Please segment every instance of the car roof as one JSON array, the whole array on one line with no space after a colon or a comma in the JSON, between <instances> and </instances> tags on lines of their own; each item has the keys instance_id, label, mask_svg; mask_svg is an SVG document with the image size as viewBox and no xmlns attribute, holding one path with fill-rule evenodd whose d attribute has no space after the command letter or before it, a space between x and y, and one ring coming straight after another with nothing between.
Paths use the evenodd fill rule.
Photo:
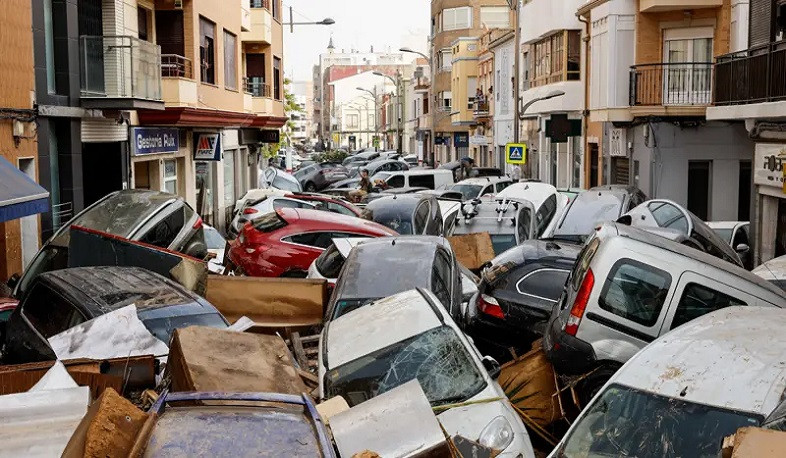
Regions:
<instances>
[{"instance_id":1,"label":"car roof","mask_svg":"<svg viewBox=\"0 0 786 458\"><path fill-rule=\"evenodd\" d=\"M324 344L328 358L326 362L327 369L335 368L360 357L423 333L442 324L443 318L429 293L414 289L384 298L350 312L330 322L325 328ZM357 345L360 340L364 345Z\"/></svg>"},{"instance_id":2,"label":"car roof","mask_svg":"<svg viewBox=\"0 0 786 458\"><path fill-rule=\"evenodd\" d=\"M751 271L752 273L766 280L781 280L786 279L786 256L779 256L763 263Z\"/></svg>"},{"instance_id":3,"label":"car roof","mask_svg":"<svg viewBox=\"0 0 786 458\"><path fill-rule=\"evenodd\" d=\"M524 241L515 247L510 249L499 255L491 261L492 266L501 265L505 265L513 267L536 262L541 263L552 261L575 261L581 250L582 246L578 244L555 241L532 239Z\"/></svg>"},{"instance_id":4,"label":"car roof","mask_svg":"<svg viewBox=\"0 0 786 458\"><path fill-rule=\"evenodd\" d=\"M433 196L416 193L400 193L402 194L388 195L372 200L365 208L372 210L385 210L393 212L404 211L410 211L422 201L430 201L437 200Z\"/></svg>"},{"instance_id":5,"label":"car roof","mask_svg":"<svg viewBox=\"0 0 786 458\"><path fill-rule=\"evenodd\" d=\"M129 237L140 224L162 209L175 202L184 200L179 196L163 192L145 190L127 189L110 194L77 216L70 224L77 226L82 226L102 231L114 235Z\"/></svg>"},{"instance_id":6,"label":"car roof","mask_svg":"<svg viewBox=\"0 0 786 458\"><path fill-rule=\"evenodd\" d=\"M52 271L40 274L40 280L49 283L75 297L82 298L80 302L94 314L104 314L134 303L139 311L187 303L198 302L198 297L174 282L160 275L142 268L121 266L101 266L97 267L76 267Z\"/></svg>"},{"instance_id":7,"label":"car roof","mask_svg":"<svg viewBox=\"0 0 786 458\"><path fill-rule=\"evenodd\" d=\"M411 170L397 171L389 172L393 174L416 175L448 175L453 176L453 174L450 170L440 169L409 169Z\"/></svg>"},{"instance_id":8,"label":"car roof","mask_svg":"<svg viewBox=\"0 0 786 458\"><path fill-rule=\"evenodd\" d=\"M479 177L467 178L457 182L453 185L465 184L472 185L486 185L491 183L495 184L499 182L508 182L512 179L505 177L483 176L485 177Z\"/></svg>"},{"instance_id":9,"label":"car roof","mask_svg":"<svg viewBox=\"0 0 786 458\"><path fill-rule=\"evenodd\" d=\"M678 254L712 267L721 270L755 284L779 296L782 300L786 301L786 292L772 285L761 278L736 265L699 250L672 241L660 236L654 236L649 232L620 223L612 222L602 224L600 233L605 235L607 228L612 236L616 235ZM786 302L782 305L786 307Z\"/></svg>"},{"instance_id":10,"label":"car roof","mask_svg":"<svg viewBox=\"0 0 786 458\"><path fill-rule=\"evenodd\" d=\"M557 194L557 189L552 185L545 183L526 182L522 183L515 183L509 186L497 194L496 198L513 198L527 200L531 202L536 209L540 207L546 199L552 195Z\"/></svg>"},{"instance_id":11,"label":"car roof","mask_svg":"<svg viewBox=\"0 0 786 458\"><path fill-rule=\"evenodd\" d=\"M710 228L715 229L733 229L738 226L743 224L747 224L747 222L735 221L707 221L706 223Z\"/></svg>"},{"instance_id":12,"label":"car roof","mask_svg":"<svg viewBox=\"0 0 786 458\"><path fill-rule=\"evenodd\" d=\"M240 200L247 201L253 201L258 200L264 197L277 196L285 196L291 192L285 191L274 188L260 188L256 189L250 189Z\"/></svg>"},{"instance_id":13,"label":"car roof","mask_svg":"<svg viewBox=\"0 0 786 458\"><path fill-rule=\"evenodd\" d=\"M768 307L728 307L695 319L660 337L631 358L611 379L609 383L616 383L686 401L767 415L777 406L786 387L786 340L772 337L781 334L786 324L786 311Z\"/></svg>"},{"instance_id":14,"label":"car roof","mask_svg":"<svg viewBox=\"0 0 786 458\"><path fill-rule=\"evenodd\" d=\"M289 224L305 222L324 228L352 230L360 230L381 235L397 235L395 232L388 228L373 222L352 216L336 213L317 210L290 208L280 208L275 211Z\"/></svg>"}]
</instances>

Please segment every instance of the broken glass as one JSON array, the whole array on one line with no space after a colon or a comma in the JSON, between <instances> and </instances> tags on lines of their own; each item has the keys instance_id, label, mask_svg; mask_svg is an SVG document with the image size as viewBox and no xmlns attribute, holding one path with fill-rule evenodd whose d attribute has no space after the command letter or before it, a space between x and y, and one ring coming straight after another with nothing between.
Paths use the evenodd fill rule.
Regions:
<instances>
[{"instance_id":1,"label":"broken glass","mask_svg":"<svg viewBox=\"0 0 786 458\"><path fill-rule=\"evenodd\" d=\"M618 385L612 385L593 403L577 421L574 429L566 439L557 456L564 457L624 457L653 458L699 457L714 458L719 456L723 438L736 432L739 427L758 426L763 418L754 414L698 404L678 399L661 396Z\"/></svg>"},{"instance_id":2,"label":"broken glass","mask_svg":"<svg viewBox=\"0 0 786 458\"><path fill-rule=\"evenodd\" d=\"M437 405L462 401L470 398L485 388L486 384L482 375L463 343L452 329L446 326L441 326L387 347L333 369L326 374L325 391L329 397L341 395L353 406L399 386L416 378L432 405Z\"/></svg>"}]
</instances>

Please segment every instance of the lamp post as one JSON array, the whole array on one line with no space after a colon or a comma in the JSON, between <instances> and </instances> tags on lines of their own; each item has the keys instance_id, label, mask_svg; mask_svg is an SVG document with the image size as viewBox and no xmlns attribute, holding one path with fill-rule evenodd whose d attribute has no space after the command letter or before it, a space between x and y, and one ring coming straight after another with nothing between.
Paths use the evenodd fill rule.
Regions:
<instances>
[{"instance_id":1,"label":"lamp post","mask_svg":"<svg viewBox=\"0 0 786 458\"><path fill-rule=\"evenodd\" d=\"M396 116L397 146L397 151L400 155L402 152L402 139L401 122L402 118L400 102L401 89L400 86L400 75L398 70L396 74L396 79L390 76L379 71L374 71L373 74L377 76L381 76L388 79L393 82L396 86L396 108L395 112Z\"/></svg>"},{"instance_id":2,"label":"lamp post","mask_svg":"<svg viewBox=\"0 0 786 458\"><path fill-rule=\"evenodd\" d=\"M410 53L418 55L426 59L428 63L429 69L429 80L431 80L433 71L432 58L421 52L412 49L408 47L403 47L398 50L401 52ZM434 129L436 128L435 113L436 110L432 107L430 114L431 121L430 136L432 143L434 138ZM432 167L434 163L434 152L432 146L430 155ZM429 90L429 95L428 100L430 103L431 99L430 88ZM429 88L431 85L429 82Z\"/></svg>"},{"instance_id":3,"label":"lamp post","mask_svg":"<svg viewBox=\"0 0 786 458\"><path fill-rule=\"evenodd\" d=\"M379 128L378 127L378 118L377 118L379 110L377 97L376 86L373 91L360 87L355 88L360 91L365 92L369 94L373 97L374 103L374 111L375 109L374 116L374 138L378 135ZM375 145L375 151L377 150L377 146Z\"/></svg>"}]
</instances>

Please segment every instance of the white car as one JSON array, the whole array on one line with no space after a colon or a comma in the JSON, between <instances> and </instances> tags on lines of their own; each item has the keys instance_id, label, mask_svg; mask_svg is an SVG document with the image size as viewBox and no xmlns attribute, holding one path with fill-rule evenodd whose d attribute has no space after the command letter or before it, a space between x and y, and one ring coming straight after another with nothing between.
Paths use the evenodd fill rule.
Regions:
<instances>
[{"instance_id":1,"label":"white car","mask_svg":"<svg viewBox=\"0 0 786 458\"><path fill-rule=\"evenodd\" d=\"M536 231L537 237L542 237L552 232L563 212L570 202L569 197L557 191L555 187L549 184L536 182L526 182L522 183L515 183L507 187L496 196L497 200L504 199L511 199L520 201L525 200L531 202L536 211Z\"/></svg>"},{"instance_id":2,"label":"white car","mask_svg":"<svg viewBox=\"0 0 786 458\"><path fill-rule=\"evenodd\" d=\"M786 324L786 311L776 308L747 306L725 308L691 321L662 336L633 356L600 390L572 425L549 457L609 456L666 457L718 457L724 437L735 433L739 427L760 425L781 401L786 383L786 340L773 337L780 335Z\"/></svg>"},{"instance_id":3,"label":"white car","mask_svg":"<svg viewBox=\"0 0 786 458\"><path fill-rule=\"evenodd\" d=\"M208 262L208 268L209 272L217 274L223 274L224 270L224 258L227 241L215 228L206 224L203 224L203 228L205 240L210 258Z\"/></svg>"},{"instance_id":4,"label":"white car","mask_svg":"<svg viewBox=\"0 0 786 458\"><path fill-rule=\"evenodd\" d=\"M229 228L229 235L233 237L237 236L244 225L250 220L274 211L280 208L318 209L316 205L289 197L284 197L290 193L275 189L270 189L254 189L250 190L240 199L236 202L232 221Z\"/></svg>"},{"instance_id":5,"label":"white car","mask_svg":"<svg viewBox=\"0 0 786 458\"><path fill-rule=\"evenodd\" d=\"M489 401L455 407L439 412L437 418L450 436L459 435L501 452L502 457L534 457L534 452L526 429L495 379L499 372L499 365L493 358L483 357L454 322L433 293L420 289L396 294L350 312L328 323L320 336L319 363L320 396L325 399L341 395L351 407L416 378L433 406L476 401Z\"/></svg>"},{"instance_id":6,"label":"white car","mask_svg":"<svg viewBox=\"0 0 786 458\"><path fill-rule=\"evenodd\" d=\"M346 259L353 247L363 241L369 240L369 238L334 238L331 245L311 264L308 270L307 278L318 279L326 279L330 285L335 286L338 275Z\"/></svg>"},{"instance_id":7,"label":"white car","mask_svg":"<svg viewBox=\"0 0 786 458\"><path fill-rule=\"evenodd\" d=\"M786 290L786 256L781 256L765 262L752 270L752 273L758 276L780 288Z\"/></svg>"},{"instance_id":8,"label":"white car","mask_svg":"<svg viewBox=\"0 0 786 458\"><path fill-rule=\"evenodd\" d=\"M470 178L459 181L448 188L449 190L459 192L463 195L463 200L465 201L479 198L485 195L494 195L499 193L514 183L509 177L479 177L477 178Z\"/></svg>"}]
</instances>

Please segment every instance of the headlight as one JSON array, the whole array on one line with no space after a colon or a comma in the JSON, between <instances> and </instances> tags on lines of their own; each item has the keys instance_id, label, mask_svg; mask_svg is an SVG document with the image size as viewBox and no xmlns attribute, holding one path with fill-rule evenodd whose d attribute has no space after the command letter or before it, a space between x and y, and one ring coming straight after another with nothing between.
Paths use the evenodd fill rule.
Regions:
<instances>
[{"instance_id":1,"label":"headlight","mask_svg":"<svg viewBox=\"0 0 786 458\"><path fill-rule=\"evenodd\" d=\"M514 433L510 424L506 418L502 416L497 416L483 429L477 441L482 445L494 449L498 451L502 451L510 445L514 437Z\"/></svg>"}]
</instances>

